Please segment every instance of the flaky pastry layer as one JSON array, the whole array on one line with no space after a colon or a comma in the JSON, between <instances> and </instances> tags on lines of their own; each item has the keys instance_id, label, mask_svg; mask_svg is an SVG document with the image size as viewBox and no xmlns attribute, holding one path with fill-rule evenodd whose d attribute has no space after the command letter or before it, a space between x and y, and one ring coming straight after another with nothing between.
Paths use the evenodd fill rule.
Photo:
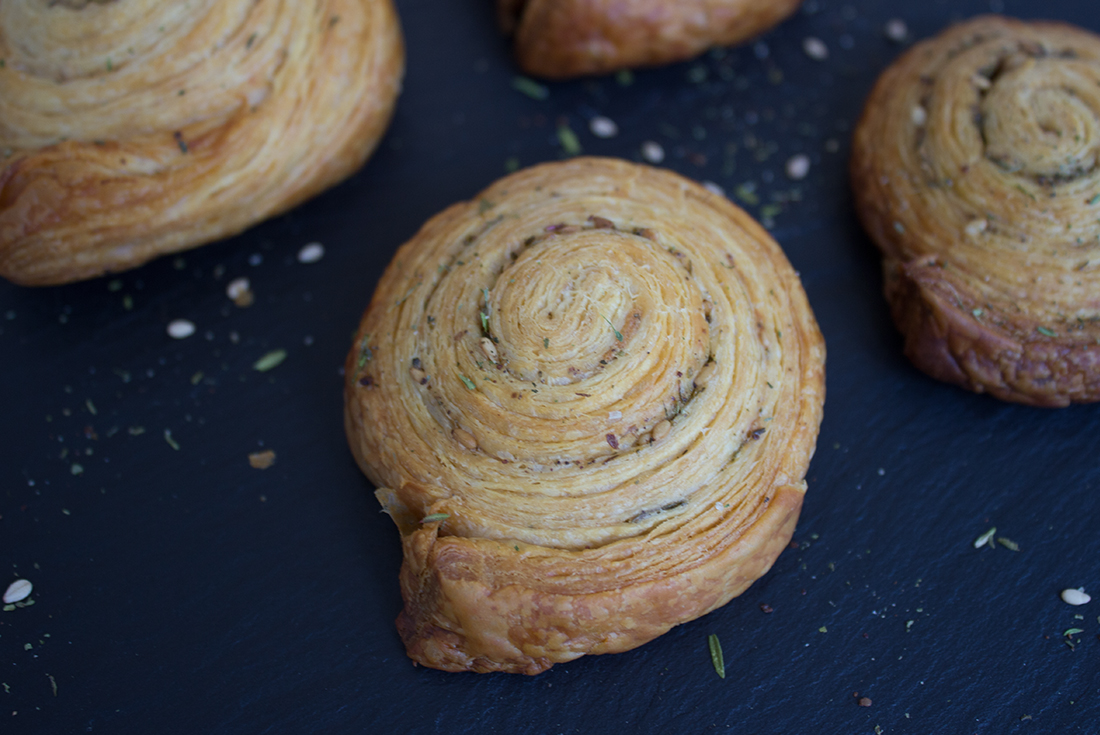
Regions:
<instances>
[{"instance_id":1,"label":"flaky pastry layer","mask_svg":"<svg viewBox=\"0 0 1100 735\"><path fill-rule=\"evenodd\" d=\"M936 378L1006 400L1042 406L1056 406L1100 400L1100 36L1063 24L985 16L963 23L913 47L883 73L870 96L855 134L851 170L857 208L867 230L884 254L885 291L896 323L904 334L906 355L920 368Z\"/></svg>"},{"instance_id":2,"label":"flaky pastry layer","mask_svg":"<svg viewBox=\"0 0 1100 735\"><path fill-rule=\"evenodd\" d=\"M658 65L692 58L713 46L730 45L753 37L774 26L794 12L802 0L609 0L498 0L498 12L502 27L515 36L515 50L520 66L529 73L548 78L561 78L599 74L626 68Z\"/></svg>"},{"instance_id":3,"label":"flaky pastry layer","mask_svg":"<svg viewBox=\"0 0 1100 735\"><path fill-rule=\"evenodd\" d=\"M346 361L346 427L352 452L400 531L404 550L401 584L405 606L397 625L413 660L442 670L537 672L584 654L625 651L727 602L765 572L789 540L801 506L824 401L824 344L800 283L777 244L748 215L724 198L670 172L610 159L583 158L521 170L432 218L395 256L378 285Z\"/></svg>"},{"instance_id":4,"label":"flaky pastry layer","mask_svg":"<svg viewBox=\"0 0 1100 735\"><path fill-rule=\"evenodd\" d=\"M404 51L392 0L193 0L185 4L145 0L14 0L0 4L0 199L0 276L27 285L58 284L134 267L156 256L223 238L297 204L354 172L373 150L390 119L403 72Z\"/></svg>"}]
</instances>

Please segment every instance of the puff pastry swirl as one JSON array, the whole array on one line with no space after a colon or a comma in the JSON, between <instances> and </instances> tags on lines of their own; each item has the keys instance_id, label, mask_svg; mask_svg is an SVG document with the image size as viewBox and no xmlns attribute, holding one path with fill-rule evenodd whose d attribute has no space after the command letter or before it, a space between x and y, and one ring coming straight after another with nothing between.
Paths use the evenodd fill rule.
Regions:
<instances>
[{"instance_id":1,"label":"puff pastry swirl","mask_svg":"<svg viewBox=\"0 0 1100 735\"><path fill-rule=\"evenodd\" d=\"M911 361L934 377L1010 401L1050 407L1100 399L1100 37L1069 25L986 16L963 23L913 47L884 72L871 94L855 134L851 172L857 207L865 227L884 254L885 292Z\"/></svg>"},{"instance_id":2,"label":"puff pastry swirl","mask_svg":"<svg viewBox=\"0 0 1100 735\"><path fill-rule=\"evenodd\" d=\"M0 275L19 283L37 285L63 283L136 266L156 256L220 239L291 207L356 171L374 148L390 118L403 71L404 51L392 0L193 0L187 4L144 0L4 0L0 10Z\"/></svg>"},{"instance_id":3,"label":"puff pastry swirl","mask_svg":"<svg viewBox=\"0 0 1100 735\"><path fill-rule=\"evenodd\" d=\"M529 73L548 78L561 78L599 74L631 67L659 65L691 58L716 45L729 45L746 40L774 26L794 12L802 0L604 0L498 0L498 13L502 27L515 36L515 52L520 66Z\"/></svg>"},{"instance_id":4,"label":"puff pastry swirl","mask_svg":"<svg viewBox=\"0 0 1100 735\"><path fill-rule=\"evenodd\" d=\"M352 452L400 531L405 556L400 576L405 607L397 624L410 656L420 664L451 671L534 673L585 654L625 651L728 602L768 569L790 539L806 489L804 476L813 453L824 400L824 344L797 276L774 241L750 217L727 200L676 174L612 159L583 158L524 169L434 217L393 257L362 320L346 365L346 427Z\"/></svg>"}]
</instances>

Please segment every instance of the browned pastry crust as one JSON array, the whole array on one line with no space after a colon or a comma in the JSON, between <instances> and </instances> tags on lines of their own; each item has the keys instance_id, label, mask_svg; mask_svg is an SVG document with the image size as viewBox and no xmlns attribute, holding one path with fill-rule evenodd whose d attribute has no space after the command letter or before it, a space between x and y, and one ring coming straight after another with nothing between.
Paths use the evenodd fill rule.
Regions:
<instances>
[{"instance_id":1,"label":"browned pastry crust","mask_svg":"<svg viewBox=\"0 0 1100 735\"><path fill-rule=\"evenodd\" d=\"M898 328L905 334L905 353L919 368L939 379L1006 400L1042 406L1061 406L1100 399L1100 36L1063 24L984 16L956 26L912 48L881 75L855 133L851 173L857 208L865 227L884 255L885 292Z\"/></svg>"},{"instance_id":2,"label":"browned pastry crust","mask_svg":"<svg viewBox=\"0 0 1100 735\"><path fill-rule=\"evenodd\" d=\"M137 0L4 1L0 8L0 196L0 274L17 283L36 285L64 283L136 266L156 256L226 237L303 201L354 172L374 148L390 119L403 71L404 51L392 0L194 0L188 4Z\"/></svg>"},{"instance_id":3,"label":"browned pastry crust","mask_svg":"<svg viewBox=\"0 0 1100 735\"><path fill-rule=\"evenodd\" d=\"M498 0L498 12L502 28L515 35L515 50L520 66L530 74L551 78L563 78L604 73L625 68L658 65L691 58L714 46L738 43L769 29L793 13L801 0L602 0Z\"/></svg>"},{"instance_id":4,"label":"browned pastry crust","mask_svg":"<svg viewBox=\"0 0 1100 735\"><path fill-rule=\"evenodd\" d=\"M767 570L790 539L806 487L804 476L815 446L824 395L824 345L797 276L772 238L730 201L670 172L610 159L583 158L524 169L431 219L396 255L377 287L346 363L346 426L351 450L401 532L405 558L400 577L405 606L397 625L414 662L445 670L536 672L586 654L626 651L729 601Z\"/></svg>"}]
</instances>

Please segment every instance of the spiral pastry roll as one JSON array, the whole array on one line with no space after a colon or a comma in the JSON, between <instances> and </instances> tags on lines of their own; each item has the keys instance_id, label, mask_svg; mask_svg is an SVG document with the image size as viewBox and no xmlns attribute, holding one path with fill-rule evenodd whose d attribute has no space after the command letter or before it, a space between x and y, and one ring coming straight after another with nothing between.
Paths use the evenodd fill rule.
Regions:
<instances>
[{"instance_id":1,"label":"spiral pastry roll","mask_svg":"<svg viewBox=\"0 0 1100 735\"><path fill-rule=\"evenodd\" d=\"M885 294L905 341L905 353L919 368L939 379L1006 400L1046 407L1100 400L1100 37L1060 23L1026 23L992 15L968 21L912 48L879 78L855 134L851 170L857 207L866 228L884 254Z\"/></svg>"},{"instance_id":2,"label":"spiral pastry roll","mask_svg":"<svg viewBox=\"0 0 1100 735\"><path fill-rule=\"evenodd\" d=\"M776 244L749 216L726 200L675 174L611 159L583 158L526 169L495 183L475 200L453 206L432 219L395 254L360 325L346 364L346 426L353 454L400 531L405 556L400 577L405 606L397 626L412 659L438 669L534 673L585 654L626 651L727 602L765 572L790 539L803 499L824 402L824 344L797 276Z\"/></svg>"},{"instance_id":3,"label":"spiral pastry roll","mask_svg":"<svg viewBox=\"0 0 1100 735\"><path fill-rule=\"evenodd\" d=\"M0 276L28 285L58 284L137 266L153 257L223 238L289 208L351 174L367 159L389 122L403 71L404 53L397 18L390 0L192 0L186 3L145 0L5 0L0 5Z\"/></svg>"},{"instance_id":4,"label":"spiral pastry roll","mask_svg":"<svg viewBox=\"0 0 1100 735\"><path fill-rule=\"evenodd\" d=\"M659 65L691 58L716 45L729 45L746 40L774 26L794 12L802 0L609 0L498 0L498 14L504 31L514 34L515 51L520 66L529 73L548 78L561 78L599 74L631 67Z\"/></svg>"}]
</instances>

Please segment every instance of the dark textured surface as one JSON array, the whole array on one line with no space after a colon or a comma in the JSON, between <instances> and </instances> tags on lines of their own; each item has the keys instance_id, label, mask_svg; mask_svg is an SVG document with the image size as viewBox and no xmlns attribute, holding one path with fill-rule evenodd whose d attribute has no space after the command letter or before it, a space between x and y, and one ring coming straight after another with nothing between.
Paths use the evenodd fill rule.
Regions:
<instances>
[{"instance_id":1,"label":"dark textured surface","mask_svg":"<svg viewBox=\"0 0 1100 735\"><path fill-rule=\"evenodd\" d=\"M1096 733L1100 715L1100 601L1072 609L1058 598L1065 586L1100 592L1100 405L1044 410L1008 405L934 382L907 364L881 298L878 254L854 222L845 174L849 131L874 78L902 48L882 34L887 19L902 16L916 39L1000 2L810 1L793 19L754 45L663 69L637 72L627 87L610 78L549 85L549 98L534 100L512 89L514 69L487 0L399 0L408 43L409 73L393 126L375 158L355 178L290 214L228 241L118 276L62 288L31 290L0 285L0 562L34 582L33 606L0 614L0 733L579 733L600 732L877 733ZM339 367L384 263L425 218L503 175L509 157L524 165L560 157L559 121L577 133L585 152L636 158L644 140L661 142L667 167L715 183L768 224L801 274L829 347L826 413L796 541L768 575L730 605L630 653L578 660L536 677L446 674L411 666L397 637L399 542L344 445ZM1008 14L1063 19L1100 31L1100 12L1087 0L1003 1ZM225 285L241 274L250 277L257 303L243 310L226 299ZM993 525L1020 548L973 549L973 540ZM587 120L598 113L616 120L620 134L604 141L588 133ZM783 163L803 151L814 163L805 181L788 181ZM706 648L711 632L723 641L728 676L716 677ZM253 361L276 347L288 350L286 362L266 374L252 370ZM316 239L326 245L325 259L308 266L295 260L300 246ZM198 334L175 342L164 331L174 317L195 321ZM807 35L824 39L831 56L814 62L801 49ZM274 467L251 469L246 455L263 447L278 452Z\"/></svg>"}]
</instances>

